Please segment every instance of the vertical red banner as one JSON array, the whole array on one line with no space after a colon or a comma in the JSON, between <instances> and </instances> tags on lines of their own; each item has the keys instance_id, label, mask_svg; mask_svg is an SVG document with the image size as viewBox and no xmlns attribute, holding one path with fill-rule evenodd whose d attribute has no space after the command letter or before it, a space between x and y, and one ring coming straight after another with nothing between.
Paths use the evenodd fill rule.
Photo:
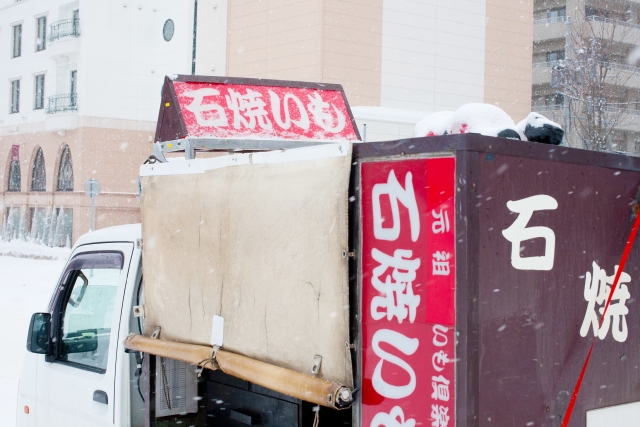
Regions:
<instances>
[{"instance_id":1,"label":"vertical red banner","mask_svg":"<svg viewBox=\"0 0 640 427\"><path fill-rule=\"evenodd\" d=\"M363 163L361 168L362 214L362 329L363 333L362 388L362 427L398 426L413 427L417 425L437 427L453 427L455 411L454 327L455 323L455 229L454 224L455 158L443 158Z\"/></svg>"}]
</instances>

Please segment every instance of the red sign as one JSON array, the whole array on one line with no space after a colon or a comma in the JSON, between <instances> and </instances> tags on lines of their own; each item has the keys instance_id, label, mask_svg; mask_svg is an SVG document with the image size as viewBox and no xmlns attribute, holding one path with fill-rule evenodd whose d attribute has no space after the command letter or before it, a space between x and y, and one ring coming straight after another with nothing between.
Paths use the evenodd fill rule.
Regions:
<instances>
[{"instance_id":1,"label":"red sign","mask_svg":"<svg viewBox=\"0 0 640 427\"><path fill-rule=\"evenodd\" d=\"M196 82L174 81L173 83L188 136L194 137L245 138L293 139L356 141L358 137L353 125L350 112L344 98L343 92L339 90L320 90L313 88L270 86L208 82Z\"/></svg>"},{"instance_id":2,"label":"red sign","mask_svg":"<svg viewBox=\"0 0 640 427\"><path fill-rule=\"evenodd\" d=\"M368 427L412 427L416 426L455 427L455 332L455 229L454 224L455 158L449 157L388 162L362 163L362 314L363 346L362 425Z\"/></svg>"},{"instance_id":3,"label":"red sign","mask_svg":"<svg viewBox=\"0 0 640 427\"><path fill-rule=\"evenodd\" d=\"M11 154L11 161L19 161L19 150L20 146L18 145L12 145Z\"/></svg>"}]
</instances>

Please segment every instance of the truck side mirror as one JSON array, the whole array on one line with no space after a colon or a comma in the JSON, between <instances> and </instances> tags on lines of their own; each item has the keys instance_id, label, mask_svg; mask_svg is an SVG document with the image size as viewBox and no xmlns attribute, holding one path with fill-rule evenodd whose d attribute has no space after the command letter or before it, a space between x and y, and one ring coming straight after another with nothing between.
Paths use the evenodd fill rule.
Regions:
<instances>
[{"instance_id":1,"label":"truck side mirror","mask_svg":"<svg viewBox=\"0 0 640 427\"><path fill-rule=\"evenodd\" d=\"M27 350L33 353L48 355L50 351L50 338L51 318L51 314L47 313L36 313L32 315L30 323L27 341Z\"/></svg>"}]
</instances>

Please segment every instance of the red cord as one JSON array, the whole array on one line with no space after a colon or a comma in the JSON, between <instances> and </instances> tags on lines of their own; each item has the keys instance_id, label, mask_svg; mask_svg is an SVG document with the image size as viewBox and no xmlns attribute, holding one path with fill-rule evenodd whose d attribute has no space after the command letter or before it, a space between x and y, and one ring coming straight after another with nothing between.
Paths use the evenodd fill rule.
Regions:
<instances>
[{"instance_id":1,"label":"red cord","mask_svg":"<svg viewBox=\"0 0 640 427\"><path fill-rule=\"evenodd\" d=\"M632 230L625 247L616 275L599 323L599 328L601 327L618 283L620 276L623 271L637 233L640 226L640 214L638 214ZM567 427L585 374L597 337L597 334L593 339L588 353L579 377L577 381L570 401L564 416L562 427Z\"/></svg>"}]
</instances>

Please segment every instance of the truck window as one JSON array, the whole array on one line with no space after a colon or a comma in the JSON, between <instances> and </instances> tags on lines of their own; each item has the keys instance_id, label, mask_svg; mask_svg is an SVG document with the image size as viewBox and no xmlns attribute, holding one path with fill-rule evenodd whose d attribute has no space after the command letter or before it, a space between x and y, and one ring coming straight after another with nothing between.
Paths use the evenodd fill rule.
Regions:
<instances>
[{"instance_id":1,"label":"truck window","mask_svg":"<svg viewBox=\"0 0 640 427\"><path fill-rule=\"evenodd\" d=\"M65 293L61 306L58 336L61 341L58 350L58 361L66 362L78 367L101 373L106 373L115 299L122 270L122 254L118 252L82 254L72 260L67 271L66 283L70 286Z\"/></svg>"}]
</instances>

